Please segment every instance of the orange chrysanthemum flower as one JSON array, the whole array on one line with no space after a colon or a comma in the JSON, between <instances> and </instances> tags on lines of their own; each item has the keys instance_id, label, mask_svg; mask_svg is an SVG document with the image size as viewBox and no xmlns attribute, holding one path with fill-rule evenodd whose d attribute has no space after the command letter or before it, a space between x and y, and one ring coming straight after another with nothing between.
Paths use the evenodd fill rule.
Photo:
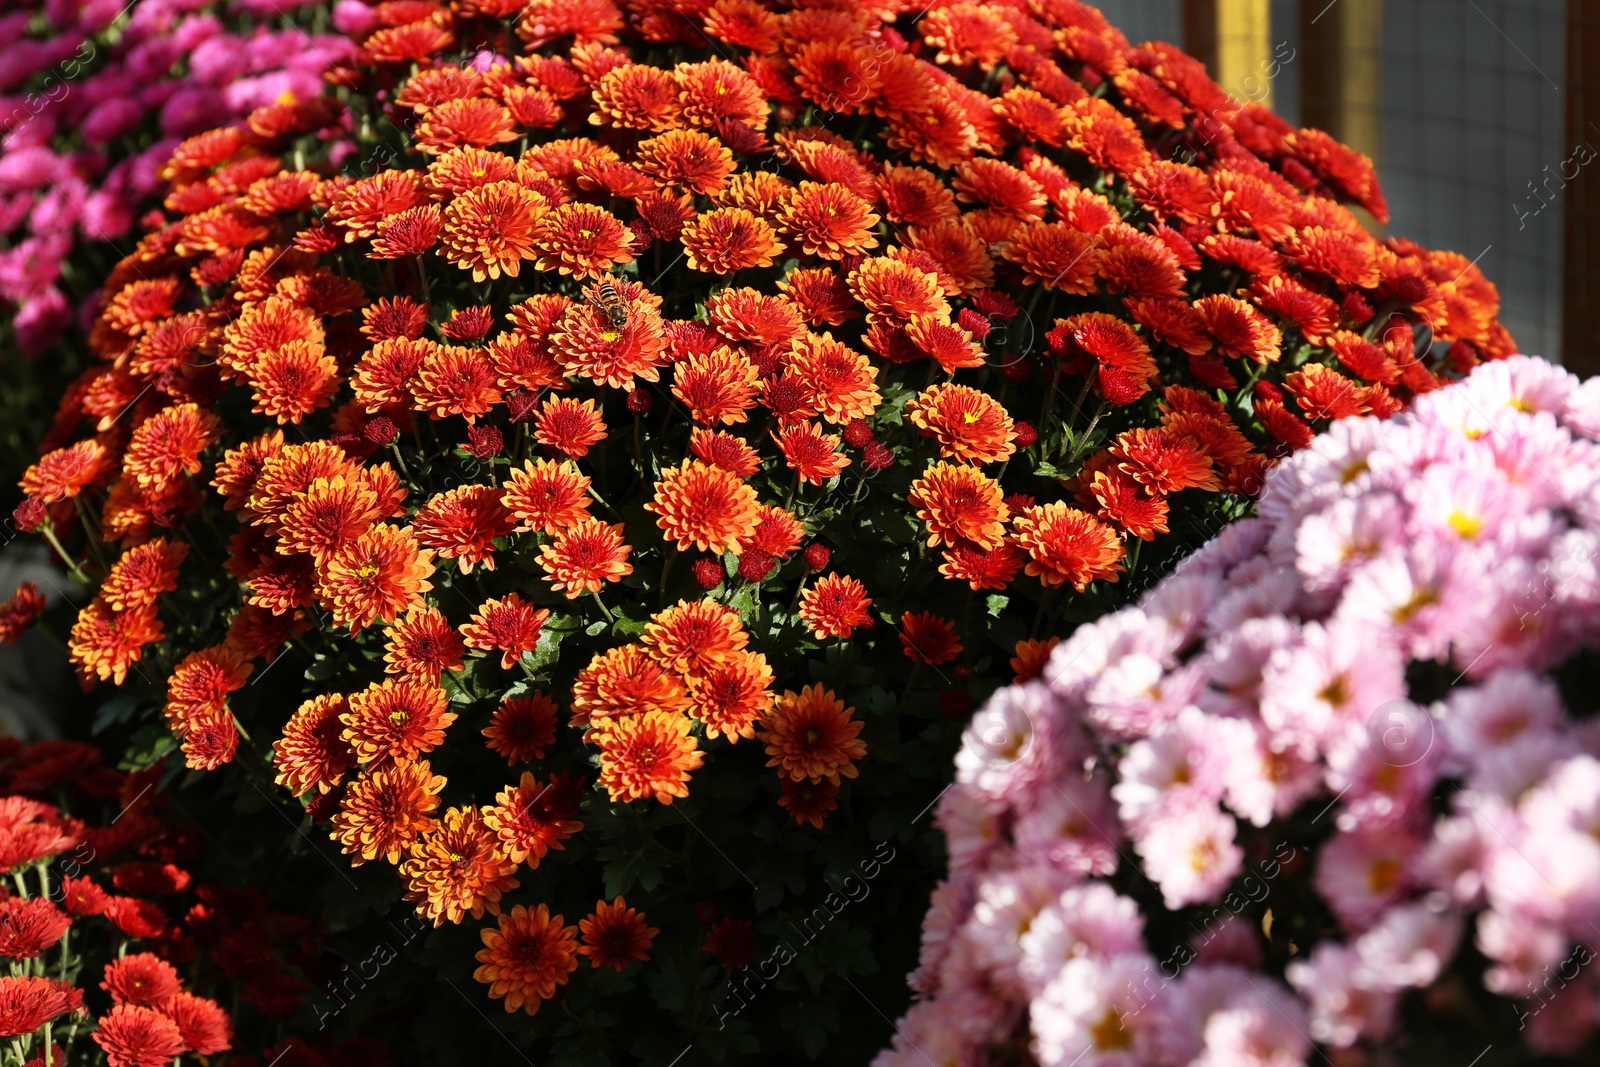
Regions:
<instances>
[{"instance_id":1,"label":"orange chrysanthemum flower","mask_svg":"<svg viewBox=\"0 0 1600 1067\"><path fill-rule=\"evenodd\" d=\"M1067 223L1036 223L1023 229L1002 249L1004 258L1022 267L1024 284L1038 283L1076 295L1090 295L1096 292L1101 258L1104 254L1099 237L1084 233Z\"/></svg>"},{"instance_id":2,"label":"orange chrysanthemum flower","mask_svg":"<svg viewBox=\"0 0 1600 1067\"><path fill-rule=\"evenodd\" d=\"M789 511L774 505L763 505L760 509L758 523L748 536L740 540L737 551L741 556L753 549L776 558L785 558L798 548L806 533L805 526Z\"/></svg>"},{"instance_id":3,"label":"orange chrysanthemum flower","mask_svg":"<svg viewBox=\"0 0 1600 1067\"><path fill-rule=\"evenodd\" d=\"M744 208L720 208L700 213L684 225L681 236L686 252L686 261L693 270L716 274L729 274L746 268L771 266L775 258L785 247L769 223Z\"/></svg>"},{"instance_id":4,"label":"orange chrysanthemum flower","mask_svg":"<svg viewBox=\"0 0 1600 1067\"><path fill-rule=\"evenodd\" d=\"M500 896L520 886L513 874L518 865L502 852L496 834L487 826L477 807L449 808L437 828L413 842L409 856L399 868L408 885L405 899L417 904L417 914L439 926L445 922L460 923L468 914L477 919L485 913L498 914Z\"/></svg>"},{"instance_id":5,"label":"orange chrysanthemum flower","mask_svg":"<svg viewBox=\"0 0 1600 1067\"><path fill-rule=\"evenodd\" d=\"M708 318L719 334L730 341L781 347L805 334L801 312L788 297L763 294L753 288L725 288L712 295L706 302Z\"/></svg>"},{"instance_id":6,"label":"orange chrysanthemum flower","mask_svg":"<svg viewBox=\"0 0 1600 1067\"><path fill-rule=\"evenodd\" d=\"M833 260L862 253L879 245L871 230L879 222L879 216L871 211L869 202L841 185L806 181L800 183L796 192L783 209L782 218L785 233L796 241L805 254Z\"/></svg>"},{"instance_id":7,"label":"orange chrysanthemum flower","mask_svg":"<svg viewBox=\"0 0 1600 1067\"><path fill-rule=\"evenodd\" d=\"M540 409L534 420L535 440L575 459L586 455L590 447L607 436L603 419L592 398L581 401L572 398L550 397Z\"/></svg>"},{"instance_id":8,"label":"orange chrysanthemum flower","mask_svg":"<svg viewBox=\"0 0 1600 1067\"><path fill-rule=\"evenodd\" d=\"M1023 560L1015 548L1006 542L987 550L964 544L947 545L938 572L950 580L966 582L972 590L1003 590L1023 567Z\"/></svg>"},{"instance_id":9,"label":"orange chrysanthemum flower","mask_svg":"<svg viewBox=\"0 0 1600 1067\"><path fill-rule=\"evenodd\" d=\"M443 743L445 731L458 716L447 710L446 694L437 682L408 678L384 680L348 697L348 710L340 717L345 726L343 735L364 765L388 757L412 761Z\"/></svg>"},{"instance_id":10,"label":"orange chrysanthemum flower","mask_svg":"<svg viewBox=\"0 0 1600 1067\"><path fill-rule=\"evenodd\" d=\"M704 29L707 34L728 44L749 49L757 53L771 53L777 49L780 27L778 17L755 0L716 0L704 14Z\"/></svg>"},{"instance_id":11,"label":"orange chrysanthemum flower","mask_svg":"<svg viewBox=\"0 0 1600 1067\"><path fill-rule=\"evenodd\" d=\"M951 621L933 613L914 613L906 611L900 621L900 639L905 655L917 663L940 664L954 660L962 652L962 646Z\"/></svg>"},{"instance_id":12,"label":"orange chrysanthemum flower","mask_svg":"<svg viewBox=\"0 0 1600 1067\"><path fill-rule=\"evenodd\" d=\"M608 71L596 82L592 91L596 110L590 117L590 123L660 133L681 125L678 101L679 91L671 72L647 64L629 63Z\"/></svg>"},{"instance_id":13,"label":"orange chrysanthemum flower","mask_svg":"<svg viewBox=\"0 0 1600 1067\"><path fill-rule=\"evenodd\" d=\"M1154 493L1166 495L1192 487L1216 492L1221 488L1209 454L1195 438L1163 427L1153 428L1134 428L1119 435L1109 452L1121 472Z\"/></svg>"},{"instance_id":14,"label":"orange chrysanthemum flower","mask_svg":"<svg viewBox=\"0 0 1600 1067\"><path fill-rule=\"evenodd\" d=\"M927 258L937 270L946 295L969 294L991 286L994 281L994 263L985 243L974 231L956 221L908 228L906 235L906 246L890 251L893 257L909 260Z\"/></svg>"},{"instance_id":15,"label":"orange chrysanthemum flower","mask_svg":"<svg viewBox=\"0 0 1600 1067\"><path fill-rule=\"evenodd\" d=\"M715 58L701 63L679 63L672 74L679 89L679 103L686 125L713 129L723 122L737 122L756 130L764 129L771 108L761 88L749 74L726 59Z\"/></svg>"},{"instance_id":16,"label":"orange chrysanthemum flower","mask_svg":"<svg viewBox=\"0 0 1600 1067\"><path fill-rule=\"evenodd\" d=\"M540 235L540 221L546 202L537 194L512 181L499 181L466 191L450 202L445 211L442 244L445 258L454 265L471 272L473 280L478 282L502 276L519 277L522 260L536 258L535 246Z\"/></svg>"},{"instance_id":17,"label":"orange chrysanthemum flower","mask_svg":"<svg viewBox=\"0 0 1600 1067\"><path fill-rule=\"evenodd\" d=\"M474 979L487 985L490 998L504 998L506 1012L514 1012L520 1008L530 1015L536 1014L543 1002L554 996L557 987L566 984L572 971L577 968L576 928L562 925L562 915L551 917L546 906L540 903L531 910L520 905L499 917L498 928L480 931L485 947L477 952L475 957L481 965L474 972Z\"/></svg>"},{"instance_id":18,"label":"orange chrysanthemum flower","mask_svg":"<svg viewBox=\"0 0 1600 1067\"><path fill-rule=\"evenodd\" d=\"M882 400L876 383L877 371L867 357L834 340L831 334L805 336L796 342L790 354L789 368L810 393L809 403L826 421L840 426L855 419L871 417Z\"/></svg>"},{"instance_id":19,"label":"orange chrysanthemum flower","mask_svg":"<svg viewBox=\"0 0 1600 1067\"><path fill-rule=\"evenodd\" d=\"M829 781L811 782L807 780L796 781L791 779L784 779L781 784L782 794L777 803L787 811L797 824L808 824L818 829L822 828L827 814L838 807L837 798L838 786Z\"/></svg>"},{"instance_id":20,"label":"orange chrysanthemum flower","mask_svg":"<svg viewBox=\"0 0 1600 1067\"><path fill-rule=\"evenodd\" d=\"M1113 405L1122 406L1132 403L1147 393L1157 370L1147 345L1126 322L1104 312L1089 312L1058 321L1048 336L1053 345L1059 343L1067 371L1077 373L1095 372L1097 392Z\"/></svg>"},{"instance_id":21,"label":"orange chrysanthemum flower","mask_svg":"<svg viewBox=\"0 0 1600 1067\"><path fill-rule=\"evenodd\" d=\"M503 487L502 502L520 524L519 529L553 534L588 517L591 500L589 493L590 479L580 473L570 460L556 461L540 459L525 461L523 469L513 469Z\"/></svg>"},{"instance_id":22,"label":"orange chrysanthemum flower","mask_svg":"<svg viewBox=\"0 0 1600 1067\"><path fill-rule=\"evenodd\" d=\"M720 191L736 167L731 151L720 140L699 130L671 130L639 143L636 150L636 164L638 169L653 179L661 187L676 187L691 193L714 195Z\"/></svg>"},{"instance_id":23,"label":"orange chrysanthemum flower","mask_svg":"<svg viewBox=\"0 0 1600 1067\"><path fill-rule=\"evenodd\" d=\"M540 632L551 611L547 609L536 609L514 592L503 598L486 600L468 623L460 628L467 647L488 652L498 651L502 653L501 668L509 670L525 652L530 651L537 645Z\"/></svg>"},{"instance_id":24,"label":"orange chrysanthemum flower","mask_svg":"<svg viewBox=\"0 0 1600 1067\"><path fill-rule=\"evenodd\" d=\"M155 604L160 593L176 590L180 565L188 555L189 545L184 542L169 542L163 537L127 550L111 568L99 591L99 596L113 611L126 611Z\"/></svg>"},{"instance_id":25,"label":"orange chrysanthemum flower","mask_svg":"<svg viewBox=\"0 0 1600 1067\"><path fill-rule=\"evenodd\" d=\"M385 672L437 684L444 670L461 671L464 667L463 659L465 647L459 634L438 609L430 605L412 610L389 627L385 656Z\"/></svg>"},{"instance_id":26,"label":"orange chrysanthemum flower","mask_svg":"<svg viewBox=\"0 0 1600 1067\"><path fill-rule=\"evenodd\" d=\"M724 346L719 346L708 353L691 355L676 365L672 392L688 409L692 419L710 426L729 425L746 421L746 412L755 406L760 387L760 377L756 368L743 353Z\"/></svg>"},{"instance_id":27,"label":"orange chrysanthemum flower","mask_svg":"<svg viewBox=\"0 0 1600 1067\"><path fill-rule=\"evenodd\" d=\"M101 480L110 470L111 459L104 445L97 439L90 438L48 453L26 471L21 483L23 492L47 505L76 496L85 488Z\"/></svg>"},{"instance_id":28,"label":"orange chrysanthemum flower","mask_svg":"<svg viewBox=\"0 0 1600 1067\"><path fill-rule=\"evenodd\" d=\"M470 425L493 409L502 399L495 368L483 350L467 346L431 344L412 384L413 407L438 419L460 414Z\"/></svg>"},{"instance_id":29,"label":"orange chrysanthemum flower","mask_svg":"<svg viewBox=\"0 0 1600 1067\"><path fill-rule=\"evenodd\" d=\"M502 502L498 491L488 486L464 485L432 497L413 517L413 530L419 544L435 551L437 558L456 559L462 573L470 574L476 564L481 563L489 570L494 570L494 539L510 534L516 528L516 520Z\"/></svg>"},{"instance_id":30,"label":"orange chrysanthemum flower","mask_svg":"<svg viewBox=\"0 0 1600 1067\"><path fill-rule=\"evenodd\" d=\"M596 289L585 290L591 302L568 308L557 321L551 334L551 350L561 370L610 388L631 389L635 377L651 382L657 381L667 348L665 329L658 310L648 302L655 299L636 283L617 281L614 286L625 302L631 305L625 322L619 329L594 302Z\"/></svg>"},{"instance_id":31,"label":"orange chrysanthemum flower","mask_svg":"<svg viewBox=\"0 0 1600 1067\"><path fill-rule=\"evenodd\" d=\"M192 402L166 408L140 423L134 431L123 458L123 470L134 477L141 487L157 485L187 473L197 473L201 470L200 453L219 438L220 419Z\"/></svg>"},{"instance_id":32,"label":"orange chrysanthemum flower","mask_svg":"<svg viewBox=\"0 0 1600 1067\"><path fill-rule=\"evenodd\" d=\"M491 145L515 140L519 136L509 111L496 101L482 98L449 100L428 110L415 130L414 141L417 150L432 155L439 155L452 149L466 147L485 148Z\"/></svg>"},{"instance_id":33,"label":"orange chrysanthemum flower","mask_svg":"<svg viewBox=\"0 0 1600 1067\"><path fill-rule=\"evenodd\" d=\"M726 736L731 744L739 739L752 737L754 724L771 708L774 698L771 690L774 674L763 655L739 649L694 674L690 680L691 714L705 725L708 738Z\"/></svg>"},{"instance_id":34,"label":"orange chrysanthemum flower","mask_svg":"<svg viewBox=\"0 0 1600 1067\"><path fill-rule=\"evenodd\" d=\"M1224 295L1210 295L1197 300L1194 306L1204 320L1207 330L1216 343L1216 350L1219 355L1251 359L1258 363L1267 363L1279 359L1282 338L1280 330L1253 306L1238 298Z\"/></svg>"},{"instance_id":35,"label":"orange chrysanthemum flower","mask_svg":"<svg viewBox=\"0 0 1600 1067\"><path fill-rule=\"evenodd\" d=\"M864 260L847 278L850 293L873 315L904 323L919 315L948 313L949 308L937 274L896 259L884 257Z\"/></svg>"},{"instance_id":36,"label":"orange chrysanthemum flower","mask_svg":"<svg viewBox=\"0 0 1600 1067\"><path fill-rule=\"evenodd\" d=\"M1048 202L1043 189L1036 180L1023 171L1000 160L980 157L963 162L956 167L952 183L957 191L957 199L964 202L981 204L1002 216L1028 222L1041 220Z\"/></svg>"},{"instance_id":37,"label":"orange chrysanthemum flower","mask_svg":"<svg viewBox=\"0 0 1600 1067\"><path fill-rule=\"evenodd\" d=\"M330 837L341 844L344 853L352 856L351 865L358 866L381 856L395 864L417 836L438 824L432 813L439 807L438 794L446 784L446 778L432 774L428 762L398 760L376 769L369 769L349 784L332 821Z\"/></svg>"},{"instance_id":38,"label":"orange chrysanthemum flower","mask_svg":"<svg viewBox=\"0 0 1600 1067\"><path fill-rule=\"evenodd\" d=\"M939 443L942 457L980 464L1005 461L1014 453L1015 425L1003 407L986 393L966 386L951 384L935 384L913 399L905 406L905 417L925 435L935 438Z\"/></svg>"},{"instance_id":39,"label":"orange chrysanthemum flower","mask_svg":"<svg viewBox=\"0 0 1600 1067\"><path fill-rule=\"evenodd\" d=\"M788 467L794 471L802 483L813 485L819 485L838 475L851 461L837 450L841 440L838 435L824 434L816 424L808 421L784 427L772 434Z\"/></svg>"},{"instance_id":40,"label":"orange chrysanthemum flower","mask_svg":"<svg viewBox=\"0 0 1600 1067\"><path fill-rule=\"evenodd\" d=\"M779 288L788 296L804 321L813 326L831 325L838 326L859 314L847 285L834 270L822 267L795 269L778 283Z\"/></svg>"},{"instance_id":41,"label":"orange chrysanthemum flower","mask_svg":"<svg viewBox=\"0 0 1600 1067\"><path fill-rule=\"evenodd\" d=\"M1069 582L1080 593L1096 578L1114 582L1122 568L1123 546L1114 529L1086 513L1059 502L1025 508L1012 520L1016 545L1028 552L1026 573L1039 579L1047 587L1056 587Z\"/></svg>"},{"instance_id":42,"label":"orange chrysanthemum flower","mask_svg":"<svg viewBox=\"0 0 1600 1067\"><path fill-rule=\"evenodd\" d=\"M526 696L513 697L502 702L491 715L490 724L482 730L490 749L503 757L511 764L544 758L546 749L556 740L557 706L553 699L542 693L533 693Z\"/></svg>"},{"instance_id":43,"label":"orange chrysanthemum flower","mask_svg":"<svg viewBox=\"0 0 1600 1067\"><path fill-rule=\"evenodd\" d=\"M1015 656L1009 661L1014 674L1014 683L1019 684L1032 680L1041 676L1053 650L1060 644L1060 637L1052 637L1042 640L1020 640L1015 647Z\"/></svg>"},{"instance_id":44,"label":"orange chrysanthemum flower","mask_svg":"<svg viewBox=\"0 0 1600 1067\"><path fill-rule=\"evenodd\" d=\"M69 636L68 648L80 678L88 685L95 679L112 681L120 686L131 666L140 660L144 647L162 639L164 630L152 604L125 611L114 611L98 596L80 611Z\"/></svg>"},{"instance_id":45,"label":"orange chrysanthemum flower","mask_svg":"<svg viewBox=\"0 0 1600 1067\"><path fill-rule=\"evenodd\" d=\"M679 673L692 676L702 673L746 647L748 640L737 611L711 600L681 602L655 615L645 626L641 641L648 655L663 666Z\"/></svg>"},{"instance_id":46,"label":"orange chrysanthemum flower","mask_svg":"<svg viewBox=\"0 0 1600 1067\"><path fill-rule=\"evenodd\" d=\"M873 51L848 40L821 39L807 42L791 55L795 81L807 98L826 111L853 114L876 93L883 64Z\"/></svg>"},{"instance_id":47,"label":"orange chrysanthemum flower","mask_svg":"<svg viewBox=\"0 0 1600 1067\"><path fill-rule=\"evenodd\" d=\"M370 177L352 182L337 193L327 211L326 221L342 229L346 243L373 236L382 220L425 203L421 172L409 170L387 170Z\"/></svg>"},{"instance_id":48,"label":"orange chrysanthemum flower","mask_svg":"<svg viewBox=\"0 0 1600 1067\"><path fill-rule=\"evenodd\" d=\"M963 2L929 12L921 29L924 40L929 46L939 49L934 61L958 68L975 62L986 72L991 70L1017 42L1018 34L1001 15L977 3Z\"/></svg>"},{"instance_id":49,"label":"orange chrysanthemum flower","mask_svg":"<svg viewBox=\"0 0 1600 1067\"><path fill-rule=\"evenodd\" d=\"M192 721L211 713L227 713L227 695L243 687L252 670L251 665L235 650L223 645L190 653L174 667L167 683L167 697L164 714L170 726L180 735L188 729Z\"/></svg>"},{"instance_id":50,"label":"orange chrysanthemum flower","mask_svg":"<svg viewBox=\"0 0 1600 1067\"><path fill-rule=\"evenodd\" d=\"M996 547L1004 537L1004 525L1009 513L999 483L971 467L941 461L932 465L912 484L908 498L927 527L929 548L942 542L957 543L964 540L986 549Z\"/></svg>"},{"instance_id":51,"label":"orange chrysanthemum flower","mask_svg":"<svg viewBox=\"0 0 1600 1067\"><path fill-rule=\"evenodd\" d=\"M433 552L419 548L411 531L380 523L328 556L317 568L316 589L319 600L332 612L334 621L355 632L377 621L392 622L398 614L420 605L422 593L432 590Z\"/></svg>"},{"instance_id":52,"label":"orange chrysanthemum flower","mask_svg":"<svg viewBox=\"0 0 1600 1067\"><path fill-rule=\"evenodd\" d=\"M681 714L652 710L628 717L605 719L595 726L592 741L600 750L600 783L606 787L612 802L630 802L651 797L664 805L688 795L687 783L691 772L702 766L702 757L691 731L691 720Z\"/></svg>"},{"instance_id":53,"label":"orange chrysanthemum flower","mask_svg":"<svg viewBox=\"0 0 1600 1067\"><path fill-rule=\"evenodd\" d=\"M552 544L543 546L538 562L550 581L553 591L564 592L568 599L599 592L607 582L616 582L632 573L633 567L626 559L632 549L623 541L623 524L610 524L594 519L583 519L563 529Z\"/></svg>"},{"instance_id":54,"label":"orange chrysanthemum flower","mask_svg":"<svg viewBox=\"0 0 1600 1067\"><path fill-rule=\"evenodd\" d=\"M363 534L382 518L377 496L364 480L341 475L316 479L286 507L281 518L278 535L280 551L309 553L318 561L324 560Z\"/></svg>"},{"instance_id":55,"label":"orange chrysanthemum flower","mask_svg":"<svg viewBox=\"0 0 1600 1067\"><path fill-rule=\"evenodd\" d=\"M747 478L761 468L760 455L744 441L725 432L708 430L702 427L695 427L691 434L690 451L693 456L711 465L727 471L741 478Z\"/></svg>"},{"instance_id":56,"label":"orange chrysanthemum flower","mask_svg":"<svg viewBox=\"0 0 1600 1067\"><path fill-rule=\"evenodd\" d=\"M658 515L656 524L681 552L693 547L703 551L730 551L754 530L759 518L756 492L735 475L697 460L685 460L680 466L664 470L656 485L654 497L644 508Z\"/></svg>"},{"instance_id":57,"label":"orange chrysanthemum flower","mask_svg":"<svg viewBox=\"0 0 1600 1067\"><path fill-rule=\"evenodd\" d=\"M572 690L572 724L578 726L587 726L607 719L658 711L680 714L688 708L688 699L682 678L677 672L656 662L641 645L628 644L597 654L575 679Z\"/></svg>"},{"instance_id":58,"label":"orange chrysanthemum flower","mask_svg":"<svg viewBox=\"0 0 1600 1067\"><path fill-rule=\"evenodd\" d=\"M392 406L410 407L413 402L412 389L415 377L430 352L437 346L431 340L401 337L382 339L362 356L351 378L352 391L370 414Z\"/></svg>"},{"instance_id":59,"label":"orange chrysanthemum flower","mask_svg":"<svg viewBox=\"0 0 1600 1067\"><path fill-rule=\"evenodd\" d=\"M777 697L773 709L762 721L757 737L765 746L769 767L778 768L780 776L792 780L829 781L837 786L841 777L857 777L856 760L865 758L867 745L857 737L864 724L853 718L854 709L845 705L833 692L819 684L805 687L798 693L786 691Z\"/></svg>"},{"instance_id":60,"label":"orange chrysanthemum flower","mask_svg":"<svg viewBox=\"0 0 1600 1067\"><path fill-rule=\"evenodd\" d=\"M542 217L537 240L539 270L552 270L581 279L606 277L613 266L631 261L635 239L631 231L611 213L596 205L573 201L552 209Z\"/></svg>"},{"instance_id":61,"label":"orange chrysanthemum flower","mask_svg":"<svg viewBox=\"0 0 1600 1067\"><path fill-rule=\"evenodd\" d=\"M523 772L517 785L507 787L497 794L496 803L484 809L484 821L496 832L502 847L515 863L527 862L531 868L536 868L551 849L564 850L563 841L583 829L583 822L571 818L577 813L588 784L584 778L562 773L553 774L548 784L542 786L531 772Z\"/></svg>"},{"instance_id":62,"label":"orange chrysanthemum flower","mask_svg":"<svg viewBox=\"0 0 1600 1067\"><path fill-rule=\"evenodd\" d=\"M871 626L872 620L868 610L872 602L863 584L855 578L831 573L815 582L802 593L798 614L812 629L814 637L819 641L829 637L848 639L858 627Z\"/></svg>"},{"instance_id":63,"label":"orange chrysanthemum flower","mask_svg":"<svg viewBox=\"0 0 1600 1067\"><path fill-rule=\"evenodd\" d=\"M599 901L593 914L579 923L583 943L577 950L587 957L593 968L608 967L619 972L636 962L648 960L650 948L659 930L647 925L643 913L627 905L624 897L619 895L610 903Z\"/></svg>"},{"instance_id":64,"label":"orange chrysanthemum flower","mask_svg":"<svg viewBox=\"0 0 1600 1067\"><path fill-rule=\"evenodd\" d=\"M343 694L324 694L303 702L284 726L281 738L273 744L274 762L278 770L276 781L298 796L316 788L319 793L326 793L341 782L345 773L357 767L356 752L343 737L344 727L340 717L349 709Z\"/></svg>"},{"instance_id":65,"label":"orange chrysanthemum flower","mask_svg":"<svg viewBox=\"0 0 1600 1067\"><path fill-rule=\"evenodd\" d=\"M297 340L265 353L244 373L254 393L255 404L252 411L275 418L280 424L298 424L307 415L319 408L327 406L341 384L337 363L319 343Z\"/></svg>"}]
</instances>

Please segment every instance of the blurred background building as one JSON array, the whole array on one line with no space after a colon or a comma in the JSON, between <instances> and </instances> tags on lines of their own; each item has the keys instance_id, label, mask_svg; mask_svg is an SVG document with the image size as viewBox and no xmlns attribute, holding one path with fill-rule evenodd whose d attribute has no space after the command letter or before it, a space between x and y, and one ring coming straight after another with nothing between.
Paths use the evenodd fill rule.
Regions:
<instances>
[{"instance_id":1,"label":"blurred background building","mask_svg":"<svg viewBox=\"0 0 1600 1067\"><path fill-rule=\"evenodd\" d=\"M1392 216L1384 232L1473 257L1501 290L1504 320L1524 350L1563 362L1581 375L1600 373L1600 0L1099 0L1098 6L1135 41L1158 39L1176 42L1206 61L1218 81L1239 97L1267 103L1294 124L1321 127L1375 159Z\"/></svg>"}]
</instances>

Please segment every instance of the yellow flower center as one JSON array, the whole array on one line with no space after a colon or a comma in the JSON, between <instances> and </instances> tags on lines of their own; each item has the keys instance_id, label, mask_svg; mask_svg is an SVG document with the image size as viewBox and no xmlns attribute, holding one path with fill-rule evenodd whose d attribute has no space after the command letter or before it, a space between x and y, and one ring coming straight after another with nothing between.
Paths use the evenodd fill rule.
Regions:
<instances>
[{"instance_id":1,"label":"yellow flower center","mask_svg":"<svg viewBox=\"0 0 1600 1067\"><path fill-rule=\"evenodd\" d=\"M1451 512L1447 520L1448 524L1457 534L1466 539L1475 539L1484 527L1484 521L1480 518L1457 510Z\"/></svg>"}]
</instances>

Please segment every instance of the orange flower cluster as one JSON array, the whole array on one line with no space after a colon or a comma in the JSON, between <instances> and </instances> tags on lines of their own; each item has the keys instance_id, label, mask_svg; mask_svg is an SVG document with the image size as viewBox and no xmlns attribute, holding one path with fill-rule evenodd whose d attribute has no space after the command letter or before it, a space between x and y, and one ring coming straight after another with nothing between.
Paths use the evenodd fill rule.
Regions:
<instances>
[{"instance_id":1,"label":"orange flower cluster","mask_svg":"<svg viewBox=\"0 0 1600 1067\"><path fill-rule=\"evenodd\" d=\"M910 7L587 0L578 4L407 1L376 6L355 62L335 72L381 165L335 171L314 137L303 165L252 128L208 131L177 148L164 221L112 270L91 344L100 361L64 397L50 447L21 483L51 537L80 524L101 588L72 627L71 652L84 683L123 682L153 656L167 720L191 767L229 763L241 745L236 695L290 653L316 683L268 723L279 782L323 817L352 863L392 862L420 913L438 923L501 914L478 957L494 995L535 1011L586 955L608 967L644 952L643 921L596 913L584 950L545 906L500 911L519 870L579 831L584 793L597 783L612 804L682 799L714 740L760 739L793 822L821 827L866 753L851 694L797 678L818 643L887 671L955 670L939 701L952 720L1006 673L973 681L974 665L1009 661L1016 678L1037 675L1051 646L1037 634L1059 587L1102 598L1132 563L1129 549L1169 532L1174 501L1254 494L1269 463L1331 417L1392 413L1454 372L1512 351L1493 288L1465 258L1367 234L1345 202L1386 215L1370 162L1329 138L1227 97L1192 58L1163 43L1133 44L1078 0ZM557 717L566 692L593 766L523 775L495 797L438 773L466 735L512 765L558 759ZM711 41L719 57L661 62ZM1030 635L1010 601L1039 606Z\"/></svg>"},{"instance_id":2,"label":"orange flower cluster","mask_svg":"<svg viewBox=\"0 0 1600 1067\"><path fill-rule=\"evenodd\" d=\"M689 774L703 765L693 728L698 723L706 738L726 737L730 743L753 736L754 726L773 706L773 672L764 655L748 649L749 637L737 612L709 598L698 602L684 602L651 616L640 640L596 655L577 677L572 690L572 724L586 728L585 737L599 748L599 779L613 801L626 802L651 797L664 804L688 795Z\"/></svg>"}]
</instances>

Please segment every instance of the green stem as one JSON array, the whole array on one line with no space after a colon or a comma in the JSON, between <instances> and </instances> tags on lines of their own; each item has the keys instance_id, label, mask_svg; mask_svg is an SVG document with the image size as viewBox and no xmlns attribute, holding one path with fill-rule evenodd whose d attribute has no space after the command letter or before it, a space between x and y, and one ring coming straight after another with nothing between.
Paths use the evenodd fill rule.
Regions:
<instances>
[{"instance_id":1,"label":"green stem","mask_svg":"<svg viewBox=\"0 0 1600 1067\"><path fill-rule=\"evenodd\" d=\"M46 539L55 551L62 562L69 568L71 576L76 580L85 585L91 584L91 580L81 569L79 563L70 556L61 545L53 530L53 523L48 520L39 528Z\"/></svg>"}]
</instances>

